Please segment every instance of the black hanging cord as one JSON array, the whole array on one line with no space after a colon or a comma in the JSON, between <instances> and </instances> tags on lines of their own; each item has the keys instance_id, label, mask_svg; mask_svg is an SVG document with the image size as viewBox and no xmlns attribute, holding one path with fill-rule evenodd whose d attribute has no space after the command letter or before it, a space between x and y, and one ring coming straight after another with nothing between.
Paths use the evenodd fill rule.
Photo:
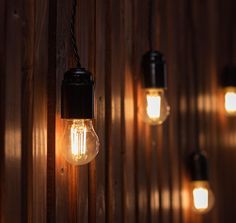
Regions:
<instances>
[{"instance_id":1,"label":"black hanging cord","mask_svg":"<svg viewBox=\"0 0 236 223\"><path fill-rule=\"evenodd\" d=\"M149 9L148 24L148 31L149 35L148 33L149 43L149 49L152 50L153 50L153 35L152 31L153 27L153 0L149 0Z\"/></svg>"},{"instance_id":2,"label":"black hanging cord","mask_svg":"<svg viewBox=\"0 0 236 223\"><path fill-rule=\"evenodd\" d=\"M201 151L200 144L200 126L199 124L200 120L198 108L198 86L199 88L198 81L198 71L199 73L197 61L198 61L196 54L197 52L197 42L196 35L197 37L196 26L194 20L194 15L192 2L190 1L188 1L188 19L189 33L191 40L191 52L192 68L192 72L194 79L195 86L194 91L194 101L195 107L194 105L195 112L194 110L195 126L195 132L196 148L194 148L194 150L199 152Z\"/></svg>"},{"instance_id":3,"label":"black hanging cord","mask_svg":"<svg viewBox=\"0 0 236 223\"><path fill-rule=\"evenodd\" d=\"M73 0L72 13L71 18L70 29L72 45L75 59L76 59L77 65L80 68L81 67L79 53L77 43L76 41L75 28L76 11L77 5L77 0Z\"/></svg>"}]
</instances>

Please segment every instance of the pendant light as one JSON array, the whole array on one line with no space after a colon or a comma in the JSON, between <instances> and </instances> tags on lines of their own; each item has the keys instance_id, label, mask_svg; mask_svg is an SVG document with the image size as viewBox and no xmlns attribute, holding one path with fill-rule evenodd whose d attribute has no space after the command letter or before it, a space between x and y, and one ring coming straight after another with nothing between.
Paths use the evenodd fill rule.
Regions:
<instances>
[{"instance_id":1,"label":"pendant light","mask_svg":"<svg viewBox=\"0 0 236 223\"><path fill-rule=\"evenodd\" d=\"M224 90L224 103L225 111L228 116L236 116L236 66L226 66L224 70L222 76L222 86Z\"/></svg>"},{"instance_id":2,"label":"pendant light","mask_svg":"<svg viewBox=\"0 0 236 223\"><path fill-rule=\"evenodd\" d=\"M74 165L81 165L86 164L93 160L98 153L99 149L99 140L97 135L93 127L92 119L94 118L94 82L91 73L86 69L81 67L77 44L76 45L75 28L75 21L77 2L76 0L73 0L73 4L71 24L71 39L74 52L74 56L77 63L77 67L71 69L65 72L61 87L61 117L65 122L65 126L62 143L62 152L66 160L70 163Z\"/></svg>"},{"instance_id":3,"label":"pendant light","mask_svg":"<svg viewBox=\"0 0 236 223\"><path fill-rule=\"evenodd\" d=\"M148 123L152 125L156 125L161 124L165 121L169 114L170 108L167 101L165 94L167 88L167 84L166 63L164 57L159 51L153 50L152 31L152 19L153 0L149 0L149 5L149 51L144 54L142 58L143 87L144 91L143 93L145 102L143 114L144 120Z\"/></svg>"},{"instance_id":4,"label":"pendant light","mask_svg":"<svg viewBox=\"0 0 236 223\"><path fill-rule=\"evenodd\" d=\"M208 167L208 161L205 152L197 150L190 155L189 160L189 166L191 182L191 195L192 207L195 212L200 213L205 213L209 212L212 208L214 204L214 196L209 184Z\"/></svg>"}]
</instances>

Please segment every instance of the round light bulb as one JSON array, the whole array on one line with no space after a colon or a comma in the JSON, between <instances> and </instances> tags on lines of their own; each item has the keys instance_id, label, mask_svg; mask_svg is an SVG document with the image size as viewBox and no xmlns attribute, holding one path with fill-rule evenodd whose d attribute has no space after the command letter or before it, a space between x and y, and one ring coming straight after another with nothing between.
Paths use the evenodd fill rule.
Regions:
<instances>
[{"instance_id":1,"label":"round light bulb","mask_svg":"<svg viewBox=\"0 0 236 223\"><path fill-rule=\"evenodd\" d=\"M232 87L230 87L225 89L225 109L226 113L230 116L236 116L236 88Z\"/></svg>"},{"instance_id":2,"label":"round light bulb","mask_svg":"<svg viewBox=\"0 0 236 223\"><path fill-rule=\"evenodd\" d=\"M194 211L200 213L205 213L211 210L214 204L214 196L209 186L209 185L208 181L193 181L192 184L192 201L193 205L192 206Z\"/></svg>"},{"instance_id":3,"label":"round light bulb","mask_svg":"<svg viewBox=\"0 0 236 223\"><path fill-rule=\"evenodd\" d=\"M170 108L167 102L164 89L145 89L144 95L145 99L145 110L144 114L145 118L145 121L153 125L161 124L165 121L169 114L170 110Z\"/></svg>"},{"instance_id":4,"label":"round light bulb","mask_svg":"<svg viewBox=\"0 0 236 223\"><path fill-rule=\"evenodd\" d=\"M90 162L95 158L99 151L99 140L97 135L93 127L92 120L86 119L65 119L66 125L63 137L62 148L62 152L66 160L70 163L74 165L82 165L86 164Z\"/></svg>"}]
</instances>

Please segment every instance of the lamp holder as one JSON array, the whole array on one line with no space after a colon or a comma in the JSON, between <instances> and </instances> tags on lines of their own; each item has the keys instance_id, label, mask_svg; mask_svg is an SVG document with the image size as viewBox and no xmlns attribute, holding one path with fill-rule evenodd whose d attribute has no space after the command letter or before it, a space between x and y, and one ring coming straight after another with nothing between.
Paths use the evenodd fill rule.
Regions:
<instances>
[{"instance_id":1,"label":"lamp holder","mask_svg":"<svg viewBox=\"0 0 236 223\"><path fill-rule=\"evenodd\" d=\"M143 78L143 82L144 88L167 88L167 79L166 64L165 60L163 56L159 51L154 51L152 50L145 53L142 58L142 66Z\"/></svg>"},{"instance_id":2,"label":"lamp holder","mask_svg":"<svg viewBox=\"0 0 236 223\"><path fill-rule=\"evenodd\" d=\"M207 181L209 180L208 171L208 161L206 155L204 151L195 151L190 155L189 160L189 166L190 176L192 181Z\"/></svg>"},{"instance_id":3,"label":"lamp holder","mask_svg":"<svg viewBox=\"0 0 236 223\"><path fill-rule=\"evenodd\" d=\"M61 91L61 117L64 119L92 119L94 116L94 110L93 106L94 102L94 82L92 76L90 72L83 68L72 68L64 74L64 78L62 82Z\"/></svg>"},{"instance_id":4,"label":"lamp holder","mask_svg":"<svg viewBox=\"0 0 236 223\"><path fill-rule=\"evenodd\" d=\"M236 65L229 65L231 66L226 66L223 70L221 77L221 85L224 87L236 87Z\"/></svg>"}]
</instances>

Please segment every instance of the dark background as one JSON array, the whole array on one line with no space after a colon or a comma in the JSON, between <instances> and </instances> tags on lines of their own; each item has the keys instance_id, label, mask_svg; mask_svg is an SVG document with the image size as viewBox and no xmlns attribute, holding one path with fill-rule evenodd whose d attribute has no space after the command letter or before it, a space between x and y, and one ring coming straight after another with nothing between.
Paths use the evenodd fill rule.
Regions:
<instances>
[{"instance_id":1,"label":"dark background","mask_svg":"<svg viewBox=\"0 0 236 223\"><path fill-rule=\"evenodd\" d=\"M72 52L69 37L69 25L72 0L0 0L0 137L0 214L2 223L32 222L37 223L51 222L108 223L234 223L236 218L236 118L226 118L223 106L223 92L218 82L218 76L224 66L236 62L236 0L154 0L153 32L155 48L164 53L168 67L168 97L171 108L171 115L162 126L151 127L144 123L137 110L142 107L140 63L141 57L148 48L148 0L80 0L78 5L77 28L77 36L82 64L92 72L96 79L95 127L101 142L100 152L96 160L89 165L77 168L67 164L61 155L60 142L63 130L63 124L60 118L60 86L63 74L68 68L73 66ZM202 216L193 213L189 204L189 180L186 173L185 162L186 156L197 147L198 141L201 149L207 150L210 162L211 184L216 200L214 208L210 213Z\"/></svg>"}]
</instances>

